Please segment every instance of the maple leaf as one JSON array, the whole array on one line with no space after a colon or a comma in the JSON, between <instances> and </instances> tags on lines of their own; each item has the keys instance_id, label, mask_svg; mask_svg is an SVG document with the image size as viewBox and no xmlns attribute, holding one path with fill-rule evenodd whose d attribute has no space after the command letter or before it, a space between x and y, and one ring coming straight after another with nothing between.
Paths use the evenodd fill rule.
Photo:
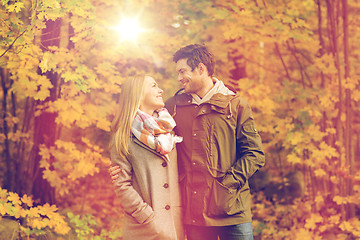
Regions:
<instances>
[{"instance_id":1,"label":"maple leaf","mask_svg":"<svg viewBox=\"0 0 360 240\"><path fill-rule=\"evenodd\" d=\"M315 175L315 176L320 177L326 176L328 174L323 170L325 169L317 169L314 171Z\"/></svg>"},{"instance_id":2,"label":"maple leaf","mask_svg":"<svg viewBox=\"0 0 360 240\"><path fill-rule=\"evenodd\" d=\"M31 207L33 206L33 202L32 198L28 196L27 196L25 193L21 199L22 202L28 206Z\"/></svg>"},{"instance_id":3,"label":"maple leaf","mask_svg":"<svg viewBox=\"0 0 360 240\"><path fill-rule=\"evenodd\" d=\"M348 201L347 201L346 197L336 196L334 196L333 199L333 201L337 203L339 205L347 204Z\"/></svg>"},{"instance_id":4,"label":"maple leaf","mask_svg":"<svg viewBox=\"0 0 360 240\"><path fill-rule=\"evenodd\" d=\"M287 161L290 163L294 164L301 163L302 161L302 159L298 157L296 153L290 153L287 157Z\"/></svg>"},{"instance_id":5,"label":"maple leaf","mask_svg":"<svg viewBox=\"0 0 360 240\"><path fill-rule=\"evenodd\" d=\"M40 217L39 210L37 207L33 207L27 210L26 211L27 216L32 217Z\"/></svg>"},{"instance_id":6,"label":"maple leaf","mask_svg":"<svg viewBox=\"0 0 360 240\"><path fill-rule=\"evenodd\" d=\"M43 221L42 219L36 218L32 218L31 220L30 218L29 225L32 226L34 228L41 229L45 227L46 225Z\"/></svg>"},{"instance_id":7,"label":"maple leaf","mask_svg":"<svg viewBox=\"0 0 360 240\"><path fill-rule=\"evenodd\" d=\"M24 216L24 209L22 209L20 205L15 205L14 208L14 217L16 218L20 218L20 216Z\"/></svg>"},{"instance_id":8,"label":"maple leaf","mask_svg":"<svg viewBox=\"0 0 360 240\"><path fill-rule=\"evenodd\" d=\"M67 234L71 229L66 222L63 222L59 224L56 224L55 229L54 227L55 232L56 232L63 235Z\"/></svg>"},{"instance_id":9,"label":"maple leaf","mask_svg":"<svg viewBox=\"0 0 360 240\"><path fill-rule=\"evenodd\" d=\"M343 221L340 225L339 227L344 231L350 232L353 231L353 227L350 221Z\"/></svg>"},{"instance_id":10,"label":"maple leaf","mask_svg":"<svg viewBox=\"0 0 360 240\"><path fill-rule=\"evenodd\" d=\"M341 217L338 213L337 215L330 216L329 218L329 222L335 224L339 224L340 222Z\"/></svg>"},{"instance_id":11,"label":"maple leaf","mask_svg":"<svg viewBox=\"0 0 360 240\"><path fill-rule=\"evenodd\" d=\"M338 184L339 182L339 181L338 177L335 176L331 176L330 179L331 182L335 184Z\"/></svg>"},{"instance_id":12,"label":"maple leaf","mask_svg":"<svg viewBox=\"0 0 360 240\"><path fill-rule=\"evenodd\" d=\"M10 12L16 12L16 13L20 12L23 7L24 9L24 3L20 2L17 2L12 5L9 5L5 8Z\"/></svg>"},{"instance_id":13,"label":"maple leaf","mask_svg":"<svg viewBox=\"0 0 360 240\"><path fill-rule=\"evenodd\" d=\"M7 189L4 189L0 188L0 200L6 200L6 199L8 195Z\"/></svg>"},{"instance_id":14,"label":"maple leaf","mask_svg":"<svg viewBox=\"0 0 360 240\"><path fill-rule=\"evenodd\" d=\"M47 203L41 206L38 206L39 212L42 215L47 216L45 215L50 215L56 211L57 211L57 209L56 205L51 205Z\"/></svg>"},{"instance_id":15,"label":"maple leaf","mask_svg":"<svg viewBox=\"0 0 360 240\"><path fill-rule=\"evenodd\" d=\"M315 229L317 226L317 224L323 222L323 217L321 215L317 214L311 214L310 218L306 220L305 228L310 229Z\"/></svg>"},{"instance_id":16,"label":"maple leaf","mask_svg":"<svg viewBox=\"0 0 360 240\"><path fill-rule=\"evenodd\" d=\"M7 212L7 207L3 204L5 203L0 203L0 215L4 216Z\"/></svg>"},{"instance_id":17,"label":"maple leaf","mask_svg":"<svg viewBox=\"0 0 360 240\"><path fill-rule=\"evenodd\" d=\"M318 206L323 205L324 204L324 200L323 196L319 195L318 194L315 198L315 202L317 205Z\"/></svg>"},{"instance_id":18,"label":"maple leaf","mask_svg":"<svg viewBox=\"0 0 360 240\"><path fill-rule=\"evenodd\" d=\"M20 205L21 203L20 197L19 197L17 193L9 192L9 194L7 198L7 199L15 205Z\"/></svg>"}]
</instances>

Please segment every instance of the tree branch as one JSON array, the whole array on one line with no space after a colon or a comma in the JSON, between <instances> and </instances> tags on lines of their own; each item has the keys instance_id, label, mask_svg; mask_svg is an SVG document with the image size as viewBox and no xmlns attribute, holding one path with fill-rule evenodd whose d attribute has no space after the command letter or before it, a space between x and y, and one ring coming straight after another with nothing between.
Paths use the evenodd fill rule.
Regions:
<instances>
[{"instance_id":1,"label":"tree branch","mask_svg":"<svg viewBox=\"0 0 360 240\"><path fill-rule=\"evenodd\" d=\"M14 39L14 40L9 46L0 56L0 58L4 56L13 46L15 43L27 30L24 30L21 34Z\"/></svg>"}]
</instances>

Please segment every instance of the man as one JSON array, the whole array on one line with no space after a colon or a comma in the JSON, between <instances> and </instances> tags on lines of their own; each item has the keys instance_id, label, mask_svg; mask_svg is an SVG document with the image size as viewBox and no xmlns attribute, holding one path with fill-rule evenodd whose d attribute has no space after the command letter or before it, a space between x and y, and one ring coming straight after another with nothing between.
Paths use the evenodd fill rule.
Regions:
<instances>
[{"instance_id":1,"label":"man","mask_svg":"<svg viewBox=\"0 0 360 240\"><path fill-rule=\"evenodd\" d=\"M193 44L182 48L175 53L173 59L176 64L176 70L178 74L178 79L183 85L185 92L174 96L167 101L165 106L173 116L176 122L175 133L183 137L184 141L177 145L179 168L179 177L182 189L182 196L185 210L184 217L186 232L188 240L217 240L219 236L221 240L244 239L253 239L252 222L250 204L250 191L248 183L248 179L265 163L265 159L260 136L257 132L249 103L229 89L219 80L213 77L215 61L213 56L204 45Z\"/></svg>"},{"instance_id":2,"label":"man","mask_svg":"<svg viewBox=\"0 0 360 240\"><path fill-rule=\"evenodd\" d=\"M176 70L178 74L178 80L183 84L184 93L177 94L166 102L165 106L173 116L177 125L174 130L176 134L183 137L183 142L177 145L179 169L179 178L182 190L182 195L184 207L184 221L188 240L218 240L247 240L253 239L253 235L250 202L250 192L248 180L258 169L264 165L265 159L260 136L257 132L249 103L226 87L223 82L213 77L215 65L214 57L204 45L193 44L180 49L174 55L173 59L176 64ZM111 174L115 175L117 171L113 170Z\"/></svg>"}]
</instances>

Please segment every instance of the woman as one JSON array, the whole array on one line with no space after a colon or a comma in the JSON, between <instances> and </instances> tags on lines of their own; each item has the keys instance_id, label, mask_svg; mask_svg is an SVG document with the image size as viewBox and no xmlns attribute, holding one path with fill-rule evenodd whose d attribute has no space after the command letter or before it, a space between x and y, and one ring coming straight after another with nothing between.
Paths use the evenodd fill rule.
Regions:
<instances>
[{"instance_id":1,"label":"woman","mask_svg":"<svg viewBox=\"0 0 360 240\"><path fill-rule=\"evenodd\" d=\"M183 228L181 218L181 207L180 194L178 182L177 157L175 143L182 141L182 138L171 134L176 123L164 107L161 90L154 79L149 76L137 76L122 83L122 91L119 101L119 111L112 123L111 159L112 165L119 166L118 178L114 181L115 191L125 212L123 235L123 240L150 239L184 239Z\"/></svg>"}]
</instances>

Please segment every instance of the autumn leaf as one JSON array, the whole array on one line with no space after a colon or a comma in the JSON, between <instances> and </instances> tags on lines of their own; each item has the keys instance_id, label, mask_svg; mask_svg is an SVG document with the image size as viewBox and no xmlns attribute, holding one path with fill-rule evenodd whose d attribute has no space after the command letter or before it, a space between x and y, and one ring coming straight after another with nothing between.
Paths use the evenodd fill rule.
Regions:
<instances>
[{"instance_id":1,"label":"autumn leaf","mask_svg":"<svg viewBox=\"0 0 360 240\"><path fill-rule=\"evenodd\" d=\"M7 189L4 189L0 187L0 201L8 200L7 199L8 193Z\"/></svg>"},{"instance_id":2,"label":"autumn leaf","mask_svg":"<svg viewBox=\"0 0 360 240\"><path fill-rule=\"evenodd\" d=\"M305 228L309 229L311 230L316 229L318 223L322 223L323 221L323 217L320 216L322 215L316 214L311 214L310 218L306 219Z\"/></svg>"},{"instance_id":3,"label":"autumn leaf","mask_svg":"<svg viewBox=\"0 0 360 240\"><path fill-rule=\"evenodd\" d=\"M34 228L41 229L45 227L46 227L46 225L43 221L42 219L34 218L30 218L29 221L29 225Z\"/></svg>"},{"instance_id":4,"label":"autumn leaf","mask_svg":"<svg viewBox=\"0 0 360 240\"><path fill-rule=\"evenodd\" d=\"M7 208L6 208L5 204L0 202L0 215L4 216L7 212Z\"/></svg>"},{"instance_id":5,"label":"autumn leaf","mask_svg":"<svg viewBox=\"0 0 360 240\"><path fill-rule=\"evenodd\" d=\"M40 217L40 215L37 207L33 207L31 208L30 208L27 210L26 211L27 216L32 217Z\"/></svg>"},{"instance_id":6,"label":"autumn leaf","mask_svg":"<svg viewBox=\"0 0 360 240\"><path fill-rule=\"evenodd\" d=\"M21 201L17 193L9 192L8 195L7 199L15 205L20 205L21 203Z\"/></svg>"},{"instance_id":7,"label":"autumn leaf","mask_svg":"<svg viewBox=\"0 0 360 240\"><path fill-rule=\"evenodd\" d=\"M313 234L312 236L311 232L306 229L298 229L296 234L296 238L295 240L313 239Z\"/></svg>"},{"instance_id":8,"label":"autumn leaf","mask_svg":"<svg viewBox=\"0 0 360 240\"><path fill-rule=\"evenodd\" d=\"M324 169L317 169L314 171L315 175L315 176L320 177L326 176L327 174Z\"/></svg>"},{"instance_id":9,"label":"autumn leaf","mask_svg":"<svg viewBox=\"0 0 360 240\"><path fill-rule=\"evenodd\" d=\"M25 194L24 194L21 199L22 202L28 206L31 207L33 206L33 202L32 198L28 196Z\"/></svg>"},{"instance_id":10,"label":"autumn leaf","mask_svg":"<svg viewBox=\"0 0 360 240\"><path fill-rule=\"evenodd\" d=\"M24 3L20 2L15 2L14 4L10 5L9 5L5 8L10 12L16 12L16 13L20 12L23 7L24 9Z\"/></svg>"}]
</instances>

